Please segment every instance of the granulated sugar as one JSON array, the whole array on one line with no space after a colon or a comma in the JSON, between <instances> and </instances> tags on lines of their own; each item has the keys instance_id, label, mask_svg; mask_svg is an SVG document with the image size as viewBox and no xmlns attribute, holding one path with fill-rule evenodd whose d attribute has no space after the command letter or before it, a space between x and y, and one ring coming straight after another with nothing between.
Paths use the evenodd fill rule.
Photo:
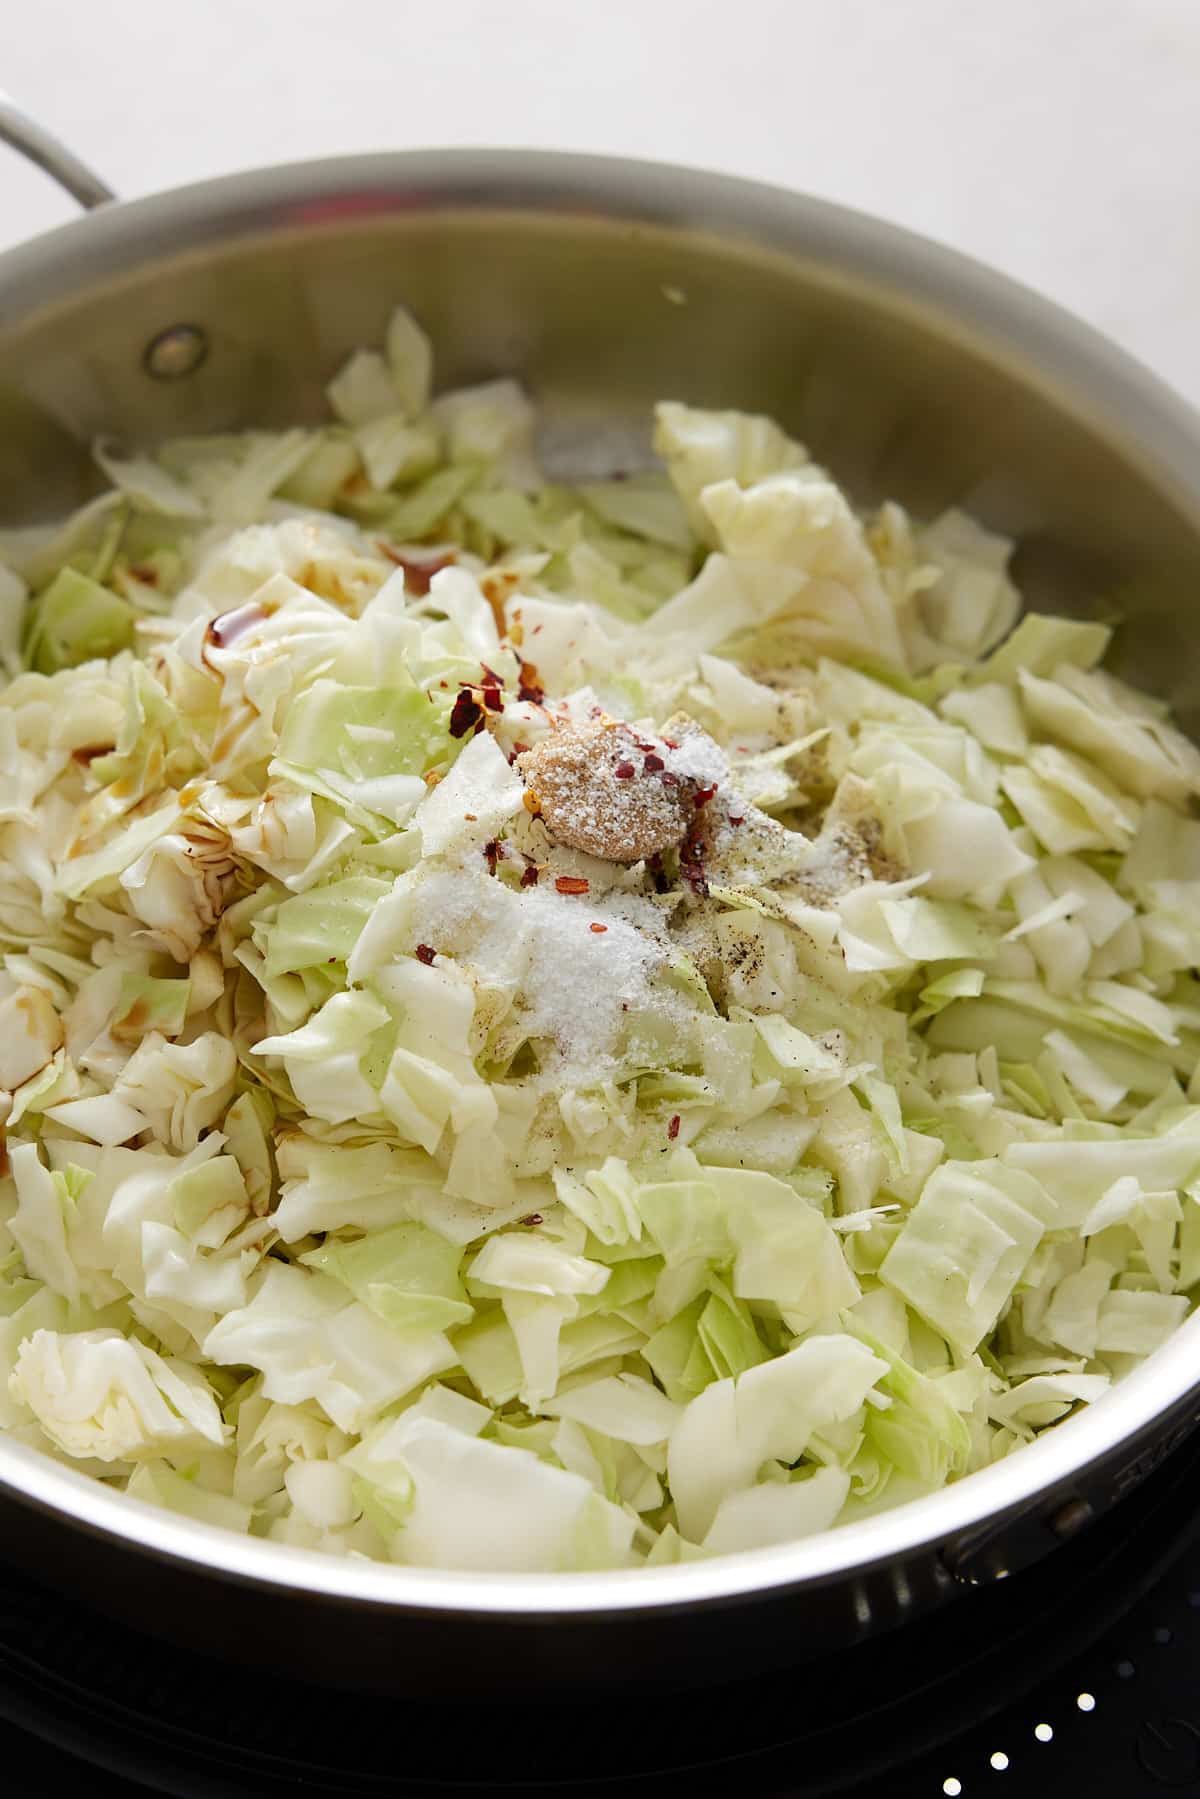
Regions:
<instances>
[{"instance_id":1,"label":"granulated sugar","mask_svg":"<svg viewBox=\"0 0 1200 1799\"><path fill-rule=\"evenodd\" d=\"M724 751L706 731L685 714L674 714L667 720L662 732L668 769L699 787L728 790L730 779L730 767Z\"/></svg>"},{"instance_id":2,"label":"granulated sugar","mask_svg":"<svg viewBox=\"0 0 1200 1799\"><path fill-rule=\"evenodd\" d=\"M522 990L522 1007L531 1037L552 1039L566 1063L594 1077L596 1064L614 1054L627 1023L655 1005L650 983L667 960L667 950L651 932L662 932L661 918L653 904L627 896L590 903L587 897L563 897L553 890L537 886L520 896L530 934L530 959ZM592 932L593 922L606 926L602 933Z\"/></svg>"},{"instance_id":3,"label":"granulated sugar","mask_svg":"<svg viewBox=\"0 0 1200 1799\"><path fill-rule=\"evenodd\" d=\"M650 900L628 894L561 894L551 883L515 889L471 865L428 872L414 893L411 927L414 947L419 942L454 958L459 967L485 987L511 990L527 1037L552 1040L563 1062L594 1078L598 1067L615 1054L628 1023L659 1005L651 984L668 959L669 946L661 911Z\"/></svg>"}]
</instances>

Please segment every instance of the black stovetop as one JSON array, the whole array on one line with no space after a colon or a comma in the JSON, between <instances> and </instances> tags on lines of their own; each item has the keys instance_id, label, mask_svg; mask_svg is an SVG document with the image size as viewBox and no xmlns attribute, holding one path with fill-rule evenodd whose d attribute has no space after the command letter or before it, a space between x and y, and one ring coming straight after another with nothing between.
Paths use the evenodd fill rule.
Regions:
<instances>
[{"instance_id":1,"label":"black stovetop","mask_svg":"<svg viewBox=\"0 0 1200 1799\"><path fill-rule=\"evenodd\" d=\"M468 1689L447 1705L315 1691L161 1645L47 1593L18 1575L0 1573L0 1757L9 1790L134 1799L147 1790L184 1799L261 1799L473 1794L638 1796L720 1791L740 1799L942 1799L1004 1799L1157 1799L1200 1794L1200 1448L1197 1436L1110 1514L1034 1567L857 1649L806 1660L771 1677L690 1696L642 1690L597 1705L558 1705L537 1696L496 1708Z\"/></svg>"}]
</instances>

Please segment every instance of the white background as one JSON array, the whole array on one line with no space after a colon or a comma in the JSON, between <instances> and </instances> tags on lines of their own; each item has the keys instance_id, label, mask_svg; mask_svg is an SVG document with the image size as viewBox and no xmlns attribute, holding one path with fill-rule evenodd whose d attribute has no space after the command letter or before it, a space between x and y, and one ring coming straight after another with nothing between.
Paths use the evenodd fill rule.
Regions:
<instances>
[{"instance_id":1,"label":"white background","mask_svg":"<svg viewBox=\"0 0 1200 1799\"><path fill-rule=\"evenodd\" d=\"M715 167L807 189L882 214L975 253L1087 316L1200 403L1200 0L423 0L0 0L7 17L0 76L15 98L71 142L122 194L132 195L248 165L371 148L457 144L520 144L630 153ZM0 147L0 246L71 216L72 204Z\"/></svg>"}]
</instances>

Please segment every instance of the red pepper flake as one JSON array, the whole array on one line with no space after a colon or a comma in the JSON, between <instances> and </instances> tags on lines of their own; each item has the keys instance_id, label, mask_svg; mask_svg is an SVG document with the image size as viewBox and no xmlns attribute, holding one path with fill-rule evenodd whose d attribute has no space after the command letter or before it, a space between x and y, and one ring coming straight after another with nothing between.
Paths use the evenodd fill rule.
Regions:
<instances>
[{"instance_id":1,"label":"red pepper flake","mask_svg":"<svg viewBox=\"0 0 1200 1799\"><path fill-rule=\"evenodd\" d=\"M532 1213L518 1220L522 1225L530 1227L535 1227L543 1224L543 1218L541 1214L536 1213Z\"/></svg>"},{"instance_id":2,"label":"red pepper flake","mask_svg":"<svg viewBox=\"0 0 1200 1799\"><path fill-rule=\"evenodd\" d=\"M667 739L664 737L662 741L665 743L667 747L673 750L677 750L680 746L678 742L674 740Z\"/></svg>"},{"instance_id":3,"label":"red pepper flake","mask_svg":"<svg viewBox=\"0 0 1200 1799\"><path fill-rule=\"evenodd\" d=\"M680 1115L677 1114L672 1116L668 1124L667 1131L668 1139L674 1141L678 1136L681 1123Z\"/></svg>"},{"instance_id":4,"label":"red pepper flake","mask_svg":"<svg viewBox=\"0 0 1200 1799\"><path fill-rule=\"evenodd\" d=\"M481 730L483 723L483 708L475 691L470 686L462 686L451 711L448 727L451 735L456 738L464 737L468 732Z\"/></svg>"},{"instance_id":5,"label":"red pepper flake","mask_svg":"<svg viewBox=\"0 0 1200 1799\"><path fill-rule=\"evenodd\" d=\"M504 852L498 839L492 839L483 846L483 854L487 862L490 874L495 875L498 860L503 858Z\"/></svg>"},{"instance_id":6,"label":"red pepper flake","mask_svg":"<svg viewBox=\"0 0 1200 1799\"><path fill-rule=\"evenodd\" d=\"M434 963L436 952L433 948L425 944L417 944L415 952L417 959L427 966Z\"/></svg>"},{"instance_id":7,"label":"red pepper flake","mask_svg":"<svg viewBox=\"0 0 1200 1799\"><path fill-rule=\"evenodd\" d=\"M589 881L582 877L564 875L556 877L555 884L557 892L566 895L586 895L589 891Z\"/></svg>"},{"instance_id":8,"label":"red pepper flake","mask_svg":"<svg viewBox=\"0 0 1200 1799\"><path fill-rule=\"evenodd\" d=\"M130 565L128 571L130 577L145 585L156 586L159 578L158 572L153 566L145 565Z\"/></svg>"},{"instance_id":9,"label":"red pepper flake","mask_svg":"<svg viewBox=\"0 0 1200 1799\"><path fill-rule=\"evenodd\" d=\"M480 588L491 609L498 635L503 638L508 631L505 609L506 600L515 586L519 584L519 577L505 571L494 571L481 578Z\"/></svg>"},{"instance_id":10,"label":"red pepper flake","mask_svg":"<svg viewBox=\"0 0 1200 1799\"><path fill-rule=\"evenodd\" d=\"M423 597L429 594L433 576L456 563L456 553L452 552L426 557L414 557L402 553L381 538L377 543L382 554L395 565L403 569L406 589L416 597Z\"/></svg>"},{"instance_id":11,"label":"red pepper flake","mask_svg":"<svg viewBox=\"0 0 1200 1799\"><path fill-rule=\"evenodd\" d=\"M649 752L644 759L644 772L649 773L661 772L665 767L665 761L654 752Z\"/></svg>"},{"instance_id":12,"label":"red pepper flake","mask_svg":"<svg viewBox=\"0 0 1200 1799\"><path fill-rule=\"evenodd\" d=\"M736 816L730 815L728 818L728 823L732 826L740 826L744 821L744 816Z\"/></svg>"},{"instance_id":13,"label":"red pepper flake","mask_svg":"<svg viewBox=\"0 0 1200 1799\"><path fill-rule=\"evenodd\" d=\"M635 771L634 765L628 761L621 761L616 766L614 771L616 778L624 780L633 778Z\"/></svg>"},{"instance_id":14,"label":"red pepper flake","mask_svg":"<svg viewBox=\"0 0 1200 1799\"><path fill-rule=\"evenodd\" d=\"M605 934L608 928L605 924L597 922L593 922L588 926L591 932L597 934Z\"/></svg>"},{"instance_id":15,"label":"red pepper flake","mask_svg":"<svg viewBox=\"0 0 1200 1799\"><path fill-rule=\"evenodd\" d=\"M703 808L710 802L717 792L717 783L710 786L698 788L694 796L694 803L697 809Z\"/></svg>"},{"instance_id":16,"label":"red pepper flake","mask_svg":"<svg viewBox=\"0 0 1200 1799\"><path fill-rule=\"evenodd\" d=\"M536 885L539 879L539 871L537 865L529 864L524 870L521 876L520 885L524 887L530 887Z\"/></svg>"},{"instance_id":17,"label":"red pepper flake","mask_svg":"<svg viewBox=\"0 0 1200 1799\"><path fill-rule=\"evenodd\" d=\"M519 677L518 700L540 705L544 701L545 691L536 666L531 662L519 659Z\"/></svg>"},{"instance_id":18,"label":"red pepper flake","mask_svg":"<svg viewBox=\"0 0 1200 1799\"><path fill-rule=\"evenodd\" d=\"M471 822L477 822L477 815L472 813L464 813L464 820Z\"/></svg>"},{"instance_id":19,"label":"red pepper flake","mask_svg":"<svg viewBox=\"0 0 1200 1799\"><path fill-rule=\"evenodd\" d=\"M670 770L664 770L662 777L662 784L667 787L674 787L679 785L679 776Z\"/></svg>"},{"instance_id":20,"label":"red pepper flake","mask_svg":"<svg viewBox=\"0 0 1200 1799\"><path fill-rule=\"evenodd\" d=\"M484 678L479 690L479 696L486 709L500 712L503 708L502 688L503 684L502 678L487 665L481 663L481 670Z\"/></svg>"},{"instance_id":21,"label":"red pepper flake","mask_svg":"<svg viewBox=\"0 0 1200 1799\"><path fill-rule=\"evenodd\" d=\"M702 898L708 897L709 888L703 863L708 847L700 833L700 820L695 818L680 852L679 864L681 876L696 895Z\"/></svg>"}]
</instances>

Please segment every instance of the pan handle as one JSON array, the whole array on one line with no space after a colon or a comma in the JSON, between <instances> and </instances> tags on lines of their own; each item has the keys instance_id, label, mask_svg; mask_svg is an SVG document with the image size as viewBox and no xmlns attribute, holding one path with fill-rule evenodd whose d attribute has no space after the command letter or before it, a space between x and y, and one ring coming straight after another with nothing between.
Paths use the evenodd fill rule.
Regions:
<instances>
[{"instance_id":1,"label":"pan handle","mask_svg":"<svg viewBox=\"0 0 1200 1799\"><path fill-rule=\"evenodd\" d=\"M48 174L86 209L92 209L115 199L114 192L64 144L16 104L4 91L0 88L0 139Z\"/></svg>"}]
</instances>

